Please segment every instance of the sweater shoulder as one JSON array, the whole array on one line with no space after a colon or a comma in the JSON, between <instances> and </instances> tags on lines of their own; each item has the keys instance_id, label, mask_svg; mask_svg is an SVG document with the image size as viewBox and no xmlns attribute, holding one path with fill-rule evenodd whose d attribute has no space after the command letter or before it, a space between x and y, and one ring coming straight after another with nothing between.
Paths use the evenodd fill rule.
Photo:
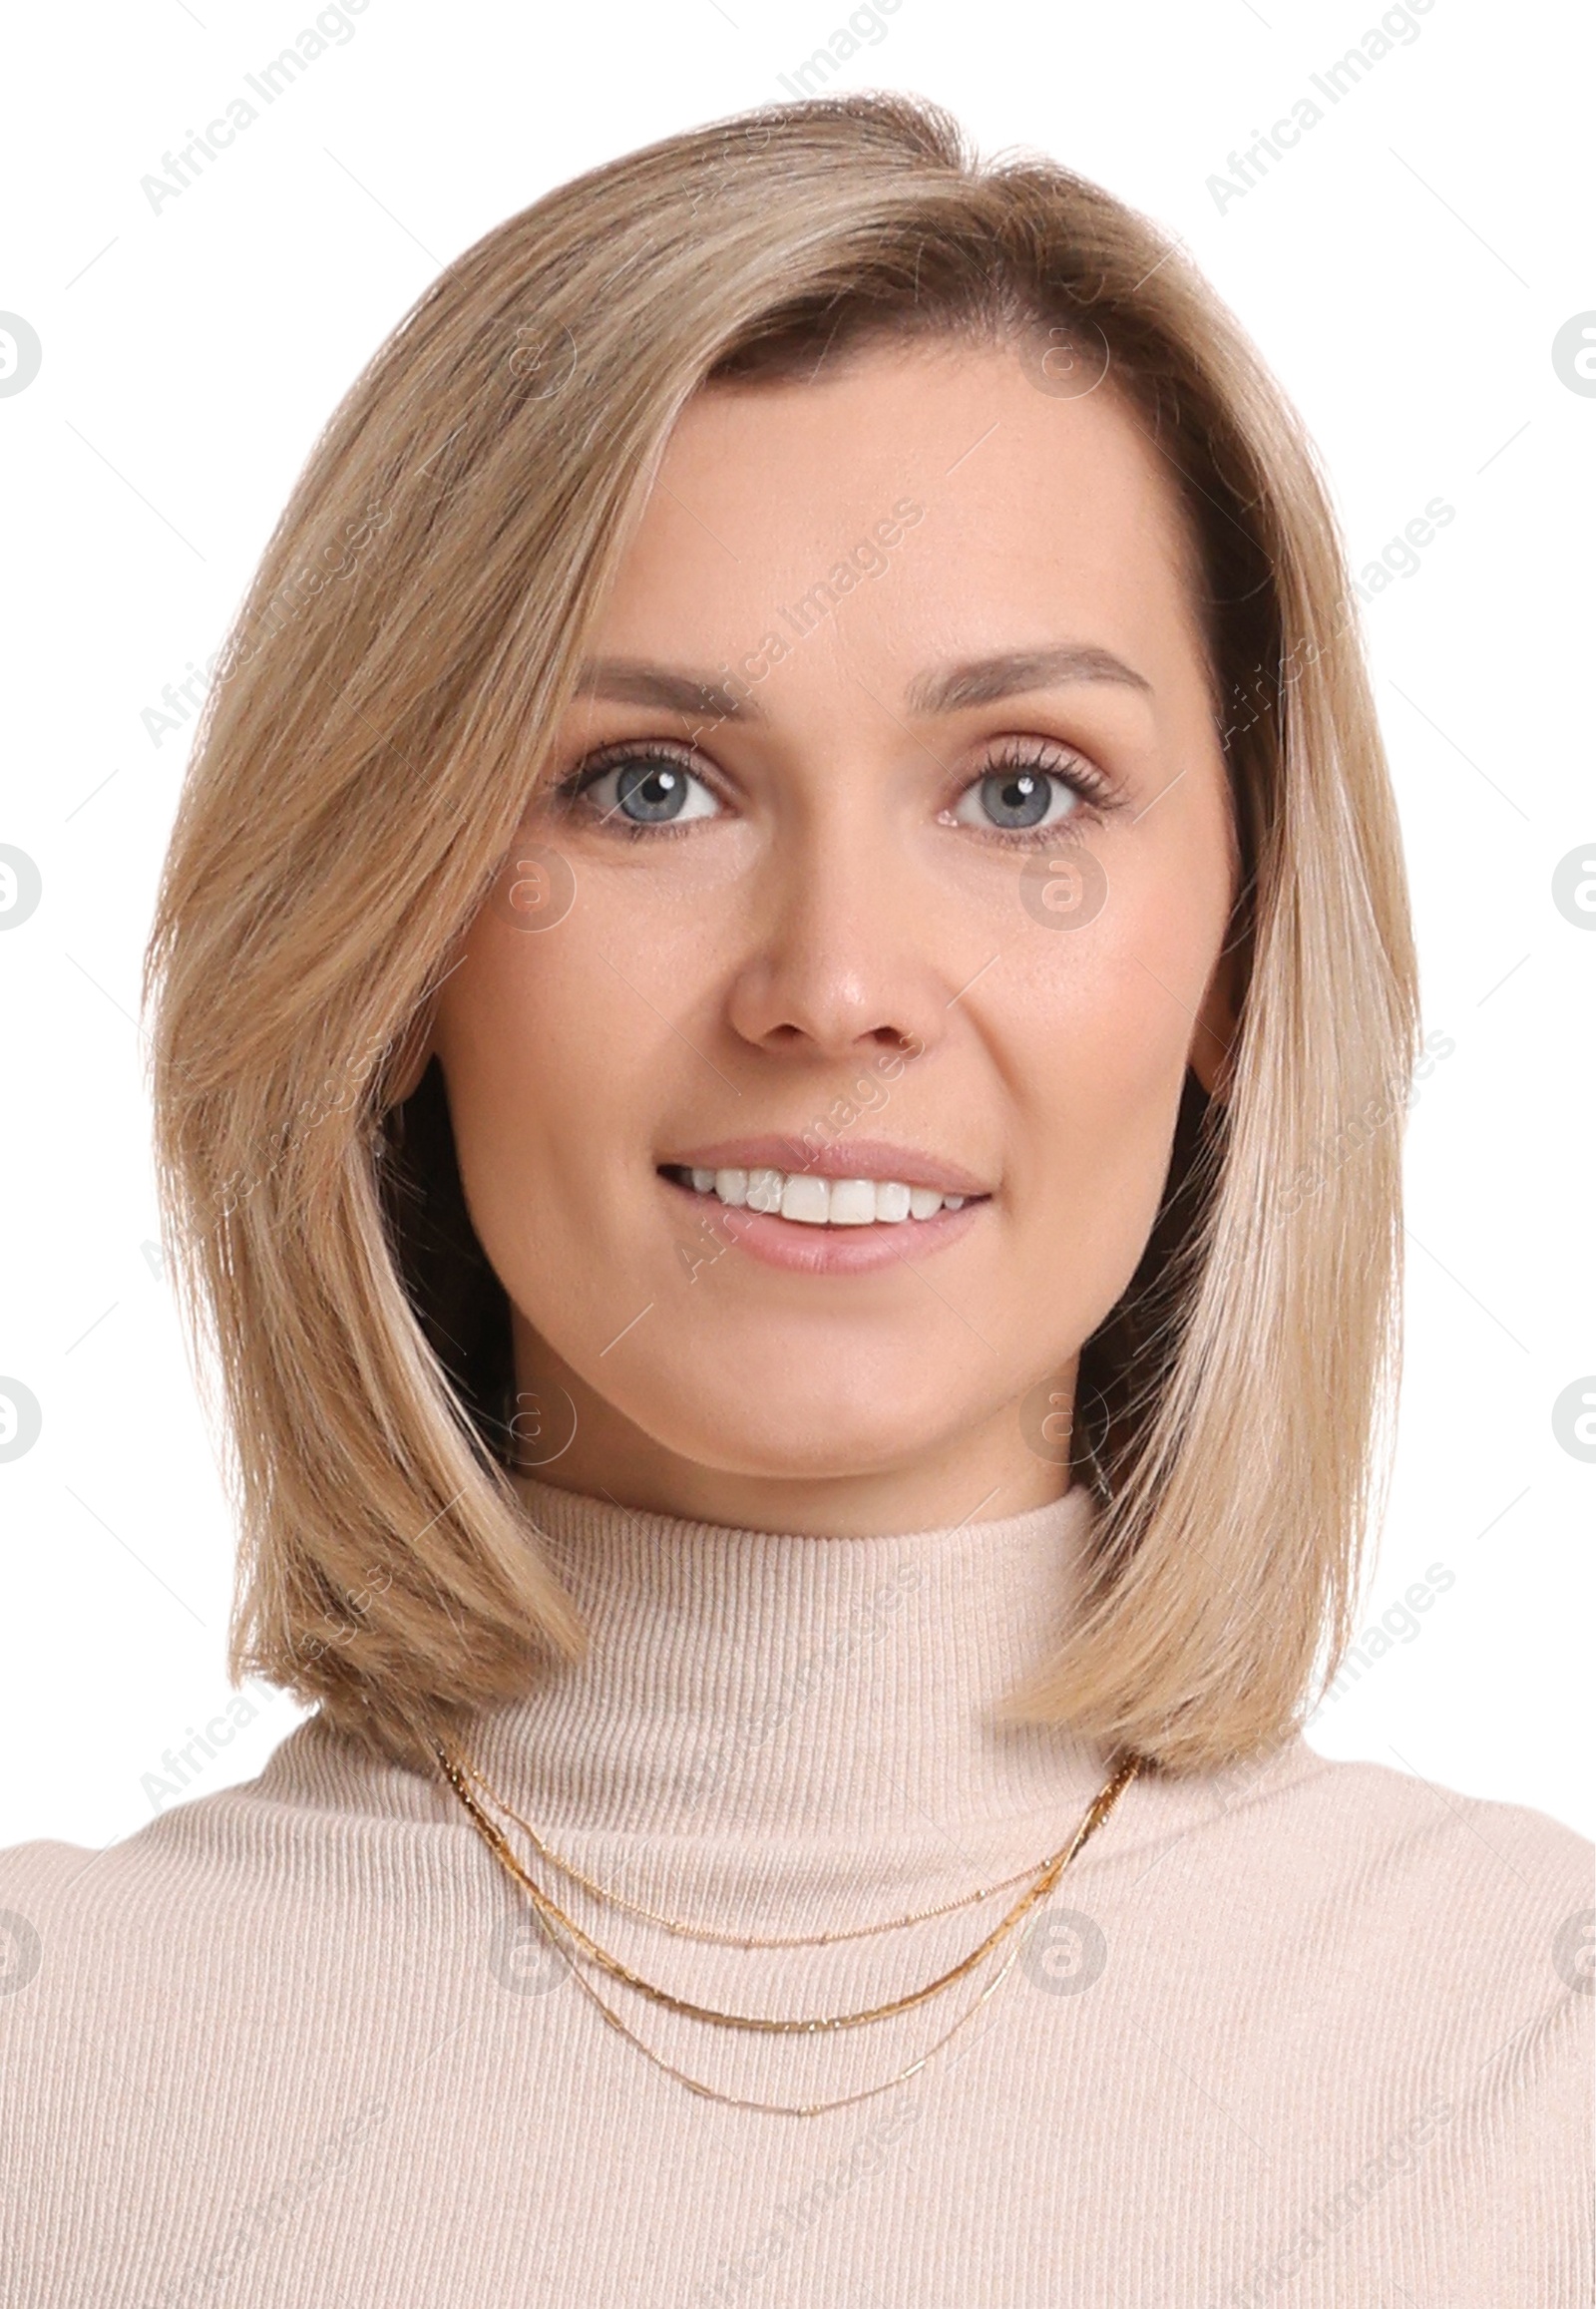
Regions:
<instances>
[{"instance_id":1,"label":"sweater shoulder","mask_svg":"<svg viewBox=\"0 0 1596 2309\"><path fill-rule=\"evenodd\" d=\"M425 1776L377 1760L313 1716L292 1730L255 1776L174 1804L111 1844L95 1848L47 1838L0 1848L0 1913L39 1927L38 1920L90 1919L100 1911L138 1912L200 1890L224 1900L320 1884L330 1892L357 1888L367 1897L380 1893L386 1875L405 1881L437 1857L444 1838L457 1851L459 1815Z\"/></svg>"},{"instance_id":2,"label":"sweater shoulder","mask_svg":"<svg viewBox=\"0 0 1596 2309\"><path fill-rule=\"evenodd\" d=\"M1596 1844L1565 1822L1530 1804L1468 1794L1413 1771L1363 1759L1331 1759L1306 1750L1312 1761L1302 1774L1304 1816L1351 1848L1366 1839L1385 1844L1393 1854L1408 1853L1416 1860L1432 1848L1437 1856L1474 1850L1547 1887L1588 1888L1596 1858Z\"/></svg>"},{"instance_id":3,"label":"sweater shoulder","mask_svg":"<svg viewBox=\"0 0 1596 2309\"><path fill-rule=\"evenodd\" d=\"M1319 1827L1366 1836L1371 1831L1399 1835L1438 1808L1449 1811L1459 1826L1493 1821L1527 1836L1595 1857L1596 1845L1565 1822L1530 1804L1469 1794L1414 1770L1361 1758L1342 1759L1323 1755L1300 1732L1260 1757L1207 1773L1167 1777L1155 1769L1145 1775L1147 1784L1168 1790L1194 1792L1209 1800L1213 1811L1237 1812L1262 1805L1280 1818L1313 1819Z\"/></svg>"},{"instance_id":4,"label":"sweater shoulder","mask_svg":"<svg viewBox=\"0 0 1596 2309\"><path fill-rule=\"evenodd\" d=\"M1520 1928L1584 1947L1585 1987L1589 1985L1589 1928L1596 1846L1578 1831L1534 1806L1471 1795L1418 1774L1373 1761L1324 1758L1299 1735L1263 1760L1189 1780L1151 1780L1140 1822L1146 1862L1231 1884L1239 1900L1246 1885L1278 1914L1322 1914L1331 1904L1378 1924L1422 1917L1433 1942L1456 1944ZM1559 1941L1556 1962L1565 1975L1569 1969Z\"/></svg>"},{"instance_id":5,"label":"sweater shoulder","mask_svg":"<svg viewBox=\"0 0 1596 2309\"><path fill-rule=\"evenodd\" d=\"M1596 1845L1577 1830L1543 1810L1525 1803L1471 1795L1415 1771L1365 1759L1339 1759L1322 1756L1299 1737L1284 1754L1290 1769L1284 1783L1291 1805L1305 1822L1349 1845L1379 1841L1402 1848L1427 1837L1445 1821L1454 1836L1507 1846L1535 1868L1588 1875L1596 1858Z\"/></svg>"}]
</instances>

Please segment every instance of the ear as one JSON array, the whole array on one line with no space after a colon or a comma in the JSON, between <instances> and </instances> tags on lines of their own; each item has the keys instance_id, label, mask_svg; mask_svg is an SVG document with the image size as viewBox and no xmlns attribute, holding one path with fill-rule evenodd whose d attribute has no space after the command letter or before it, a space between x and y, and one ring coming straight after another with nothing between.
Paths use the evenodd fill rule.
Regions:
<instances>
[{"instance_id":1,"label":"ear","mask_svg":"<svg viewBox=\"0 0 1596 2309\"><path fill-rule=\"evenodd\" d=\"M1233 1077L1235 1046L1239 1032L1242 989L1245 977L1245 939L1232 932L1218 959L1204 994L1187 1059L1203 1090L1211 1097L1227 1098Z\"/></svg>"}]
</instances>

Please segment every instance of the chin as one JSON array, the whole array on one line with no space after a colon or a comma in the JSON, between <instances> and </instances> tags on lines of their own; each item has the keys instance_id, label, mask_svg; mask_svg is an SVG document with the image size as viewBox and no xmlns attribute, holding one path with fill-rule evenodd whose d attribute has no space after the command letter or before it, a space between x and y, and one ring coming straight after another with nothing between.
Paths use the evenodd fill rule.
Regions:
<instances>
[{"instance_id":1,"label":"chin","mask_svg":"<svg viewBox=\"0 0 1596 2309\"><path fill-rule=\"evenodd\" d=\"M771 1481L840 1480L888 1472L933 1451L945 1429L951 1439L963 1424L945 1403L920 1407L877 1382L849 1385L846 1373L831 1371L824 1385L796 1391L789 1376L770 1390L745 1382L721 1400L699 1394L692 1401L661 1408L636 1422L678 1456L725 1473Z\"/></svg>"}]
</instances>

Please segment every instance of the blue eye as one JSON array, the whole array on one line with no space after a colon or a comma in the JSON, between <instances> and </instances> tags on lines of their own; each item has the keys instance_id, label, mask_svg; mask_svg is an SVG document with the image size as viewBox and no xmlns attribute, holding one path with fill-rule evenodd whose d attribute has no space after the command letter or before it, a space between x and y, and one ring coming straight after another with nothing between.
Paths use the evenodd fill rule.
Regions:
<instances>
[{"instance_id":1,"label":"blue eye","mask_svg":"<svg viewBox=\"0 0 1596 2309\"><path fill-rule=\"evenodd\" d=\"M579 794L599 817L633 827L674 824L719 815L720 805L701 780L674 756L652 749L629 753L582 781Z\"/></svg>"},{"instance_id":2,"label":"blue eye","mask_svg":"<svg viewBox=\"0 0 1596 2309\"><path fill-rule=\"evenodd\" d=\"M995 769L975 781L960 797L953 814L958 823L1001 832L1020 833L1055 826L1081 808L1082 794L1060 772L1034 765L1018 765Z\"/></svg>"},{"instance_id":3,"label":"blue eye","mask_svg":"<svg viewBox=\"0 0 1596 2309\"><path fill-rule=\"evenodd\" d=\"M994 824L1007 829L1029 828L1040 823L1051 803L1050 780L1033 770L987 775L981 782L981 804Z\"/></svg>"}]
</instances>

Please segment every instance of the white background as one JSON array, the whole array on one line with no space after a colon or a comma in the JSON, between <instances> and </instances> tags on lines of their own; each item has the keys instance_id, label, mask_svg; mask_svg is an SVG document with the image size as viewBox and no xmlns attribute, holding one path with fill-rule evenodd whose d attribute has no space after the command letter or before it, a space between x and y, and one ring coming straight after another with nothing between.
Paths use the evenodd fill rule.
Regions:
<instances>
[{"instance_id":1,"label":"white background","mask_svg":"<svg viewBox=\"0 0 1596 2309\"><path fill-rule=\"evenodd\" d=\"M140 713L215 650L307 448L354 374L443 263L554 184L665 133L763 102L851 13L842 0L668 0L627 10L369 0L353 26L186 192L154 213L140 183L316 17L309 0L125 0L26 12L12 34L1 309L24 315L44 345L36 381L0 402L8 541L0 560L9 665L0 830L43 874L38 910L0 940L5 1101L0 1367L41 1401L40 1440L0 1468L0 1845L40 1836L101 1845L151 1817L144 1776L222 1706L232 1531L159 1263L138 1010L139 962L184 763L185 734L153 744ZM832 85L904 87L950 104L987 154L1030 144L1105 184L1178 234L1260 344L1319 441L1360 570L1437 494L1456 517L1366 612L1404 826L1422 957L1424 1023L1455 1046L1423 1083L1408 1131L1410 1283L1397 1469L1367 1621L1437 1563L1454 1575L1420 1623L1311 1728L1315 1744L1594 1827L1579 1686L1589 1667L1588 1567L1596 1470L1558 1445L1553 1399L1596 1366L1590 1228L1592 935L1553 907L1553 867L1596 836L1589 735L1591 399L1558 381L1551 340L1596 298L1590 255L1587 12L1443 0L1335 107L1311 83L1383 16L1369 0L1170 0L1124 9L904 0ZM1326 115L1262 183L1220 208L1207 179L1305 93ZM297 1719L291 1701L254 1690L258 1715L192 1792L252 1774Z\"/></svg>"}]
</instances>

